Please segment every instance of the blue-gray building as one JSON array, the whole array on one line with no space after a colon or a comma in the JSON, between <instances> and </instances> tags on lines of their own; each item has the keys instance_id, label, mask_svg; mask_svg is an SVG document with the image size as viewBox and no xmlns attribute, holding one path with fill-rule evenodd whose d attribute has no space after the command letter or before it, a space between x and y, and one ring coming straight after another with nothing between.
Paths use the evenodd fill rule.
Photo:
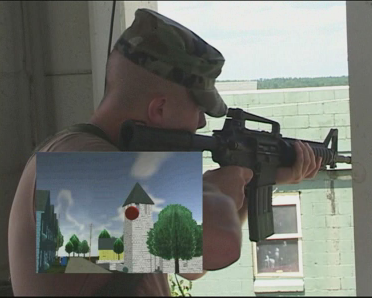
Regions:
<instances>
[{"instance_id":1,"label":"blue-gray building","mask_svg":"<svg viewBox=\"0 0 372 298\"><path fill-rule=\"evenodd\" d=\"M58 221L55 214L54 210L54 206L50 204L50 191L46 190L36 190L36 259L36 272L41 273L45 272L55 260L56 252L56 244L58 232Z\"/></svg>"}]
</instances>

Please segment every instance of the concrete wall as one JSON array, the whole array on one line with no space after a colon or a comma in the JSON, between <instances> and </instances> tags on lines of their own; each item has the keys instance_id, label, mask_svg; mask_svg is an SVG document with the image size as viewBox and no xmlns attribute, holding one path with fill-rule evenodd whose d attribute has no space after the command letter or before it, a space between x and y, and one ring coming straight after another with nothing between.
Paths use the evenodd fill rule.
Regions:
<instances>
[{"instance_id":1,"label":"concrete wall","mask_svg":"<svg viewBox=\"0 0 372 298\"><path fill-rule=\"evenodd\" d=\"M372 259L369 257L372 250L372 239L371 235L372 225L371 217L372 211L371 196L372 175L370 173L372 166L372 161L371 157L372 149L372 132L371 134L372 120L371 114L372 108L372 57L371 59L372 45L372 1L346 1L347 15L348 58L349 66L350 106L352 129L353 171L353 195L354 199L353 206L354 210L355 240L356 273L357 289L357 296L370 296L372 292Z\"/></svg>"},{"instance_id":2,"label":"concrete wall","mask_svg":"<svg viewBox=\"0 0 372 298\"><path fill-rule=\"evenodd\" d=\"M0 200L1 204L0 213L0 279L5 279L9 277L8 258L7 240L7 235L9 214L16 187L28 155L35 140L34 121L30 112L33 108L30 101L30 91L29 89L30 77L25 60L26 53L23 41L23 18L21 8L21 3L18 1L0 1L0 99L1 103L0 116L0 141L1 145L0 166Z\"/></svg>"},{"instance_id":3,"label":"concrete wall","mask_svg":"<svg viewBox=\"0 0 372 298\"><path fill-rule=\"evenodd\" d=\"M88 2L84 1L64 2L66 1L47 1L39 3L43 12L41 22L45 30L43 39L44 53L44 66L45 76L46 96L52 103L52 107L47 111L53 115L55 130L59 130L72 124L83 121L88 121L93 111L92 74L89 31L89 25Z\"/></svg>"},{"instance_id":4,"label":"concrete wall","mask_svg":"<svg viewBox=\"0 0 372 298\"><path fill-rule=\"evenodd\" d=\"M182 273L198 273L202 272L203 268L203 258L202 256L200 257L195 257L190 260L187 261L183 260L179 260L179 272ZM164 273L168 273L173 274L175 271L175 263L174 259L172 260L167 260L163 259L162 263L163 263L162 267L160 267Z\"/></svg>"},{"instance_id":5,"label":"concrete wall","mask_svg":"<svg viewBox=\"0 0 372 298\"><path fill-rule=\"evenodd\" d=\"M301 215L303 239L303 248L304 292L298 293L288 293L284 295L310 296L355 295L355 277L351 172L349 165L340 166L338 171L319 174L315 180L291 186L279 186L277 191L301 191ZM339 128L339 151L350 151L349 90L348 86L337 87L264 90L225 92L222 95L229 107L239 107L252 113L278 121L281 125L283 136L305 139L315 141L323 141L330 128ZM193 283L192 295L209 296L229 295L234 296L255 296L264 295L254 292L254 280L252 256L252 245L249 240L248 225L243 227L243 241L241 257L238 262L223 270L208 273L205 277ZM222 128L224 120L208 117L208 124L201 132L210 136L212 130ZM217 166L211 159L209 153L203 153L203 159L204 171ZM263 125L247 122L246 127L253 129L268 129ZM279 294L271 293L270 296Z\"/></svg>"}]
</instances>

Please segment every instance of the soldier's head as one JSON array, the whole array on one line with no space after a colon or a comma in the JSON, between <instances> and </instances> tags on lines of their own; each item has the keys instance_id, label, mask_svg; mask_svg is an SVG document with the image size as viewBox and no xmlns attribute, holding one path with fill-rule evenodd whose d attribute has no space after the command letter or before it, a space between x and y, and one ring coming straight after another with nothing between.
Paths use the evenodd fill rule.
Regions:
<instances>
[{"instance_id":1,"label":"soldier's head","mask_svg":"<svg viewBox=\"0 0 372 298\"><path fill-rule=\"evenodd\" d=\"M205 125L205 113L213 117L223 117L227 111L227 107L215 88L215 81L221 72L225 60L221 53L187 28L168 18L151 10L145 9L138 9L135 14L135 19L132 25L126 29L117 41L107 63L106 74L106 91L103 99L95 114L95 121L99 124L105 122L115 123L120 126L122 122L128 119L142 120L150 126L173 129L183 129L193 132Z\"/></svg>"}]
</instances>

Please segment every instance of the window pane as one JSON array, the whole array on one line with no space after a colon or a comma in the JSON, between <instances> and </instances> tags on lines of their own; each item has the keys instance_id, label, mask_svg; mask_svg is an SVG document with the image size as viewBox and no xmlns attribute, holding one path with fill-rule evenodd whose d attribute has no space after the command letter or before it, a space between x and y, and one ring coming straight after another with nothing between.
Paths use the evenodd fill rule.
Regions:
<instances>
[{"instance_id":1,"label":"window pane","mask_svg":"<svg viewBox=\"0 0 372 298\"><path fill-rule=\"evenodd\" d=\"M281 233L279 234L288 233L298 233L297 222L296 205L291 205L289 206L273 206L274 228L274 233L276 234Z\"/></svg>"},{"instance_id":2,"label":"window pane","mask_svg":"<svg viewBox=\"0 0 372 298\"><path fill-rule=\"evenodd\" d=\"M272 272L276 273L289 272L299 272L298 239L284 240L280 240L267 240L257 243L257 259L258 273L263 273Z\"/></svg>"}]
</instances>

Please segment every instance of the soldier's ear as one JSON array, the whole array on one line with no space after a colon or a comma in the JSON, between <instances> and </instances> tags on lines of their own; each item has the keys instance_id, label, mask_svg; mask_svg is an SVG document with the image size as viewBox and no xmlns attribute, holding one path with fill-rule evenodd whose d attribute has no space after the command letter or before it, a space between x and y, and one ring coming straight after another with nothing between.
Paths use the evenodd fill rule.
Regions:
<instances>
[{"instance_id":1,"label":"soldier's ear","mask_svg":"<svg viewBox=\"0 0 372 298\"><path fill-rule=\"evenodd\" d=\"M166 119L167 99L165 96L157 95L150 102L148 108L148 118L151 124L157 127L163 127L165 123Z\"/></svg>"}]
</instances>

